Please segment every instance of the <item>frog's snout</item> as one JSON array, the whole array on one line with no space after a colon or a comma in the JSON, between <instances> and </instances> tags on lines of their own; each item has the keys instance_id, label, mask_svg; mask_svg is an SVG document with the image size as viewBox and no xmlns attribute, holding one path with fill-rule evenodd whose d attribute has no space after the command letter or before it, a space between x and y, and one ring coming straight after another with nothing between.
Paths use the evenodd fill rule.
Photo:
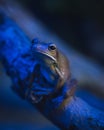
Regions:
<instances>
[{"instance_id":1,"label":"frog's snout","mask_svg":"<svg viewBox=\"0 0 104 130\"><path fill-rule=\"evenodd\" d=\"M33 44L34 44L39 42L38 38L34 38L31 42Z\"/></svg>"}]
</instances>

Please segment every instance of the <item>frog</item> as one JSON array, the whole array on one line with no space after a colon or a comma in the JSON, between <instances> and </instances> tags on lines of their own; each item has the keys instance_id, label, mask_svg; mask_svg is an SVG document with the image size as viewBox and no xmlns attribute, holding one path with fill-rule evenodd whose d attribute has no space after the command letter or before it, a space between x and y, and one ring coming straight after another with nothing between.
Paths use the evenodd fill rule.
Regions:
<instances>
[{"instance_id":1,"label":"frog","mask_svg":"<svg viewBox=\"0 0 104 130\"><path fill-rule=\"evenodd\" d=\"M40 62L40 64L44 64L42 66L47 69L47 71L51 72L49 74L48 72L48 77L50 77L50 81L52 81L53 83L52 77L53 79L52 74L54 77L54 78L58 77L58 81L59 81L56 86L58 86L55 88L59 88L62 87L65 82L69 79L71 75L69 62L67 58L64 53L60 50L58 48L56 45L56 44L49 42L51 43L41 42L37 41L37 39L33 39L32 42L32 48L31 50L33 55L35 55ZM43 72L43 73L45 77L45 73L47 72ZM41 70L43 71L46 69Z\"/></svg>"},{"instance_id":2,"label":"frog","mask_svg":"<svg viewBox=\"0 0 104 130\"><path fill-rule=\"evenodd\" d=\"M36 89L34 89L32 92L31 90L32 94L31 98L34 102L35 100L35 103L40 101L44 95L50 95L50 93L54 93L60 90L65 84L67 87L69 83L70 85L70 76L71 78L70 65L68 59L62 51L57 48L56 44L50 42L48 43L44 42L40 42L38 39L34 39L32 40L31 49L31 55L33 59L35 58L37 62L37 66L35 68L34 66L34 71L31 79L37 78L38 76L38 81L36 85L36 81L31 80L31 82L34 82L34 87L31 85L32 88L37 88L35 87L38 86L37 89L39 90L38 93ZM34 75L36 76L33 76Z\"/></svg>"}]
</instances>

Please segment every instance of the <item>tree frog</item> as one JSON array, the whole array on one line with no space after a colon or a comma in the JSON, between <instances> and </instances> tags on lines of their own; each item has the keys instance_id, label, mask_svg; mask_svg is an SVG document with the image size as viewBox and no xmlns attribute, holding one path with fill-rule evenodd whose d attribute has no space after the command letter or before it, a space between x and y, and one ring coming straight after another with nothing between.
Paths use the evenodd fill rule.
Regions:
<instances>
[{"instance_id":1,"label":"tree frog","mask_svg":"<svg viewBox=\"0 0 104 130\"><path fill-rule=\"evenodd\" d=\"M68 59L66 57L57 47L55 44L51 43L46 43L37 41L37 39L35 39L31 42L33 43L31 48L32 52L32 55L36 57L37 57L38 60L42 67L41 72L42 70L42 73L49 82L52 83L57 79L58 79L56 84L56 88L59 88L63 86L66 81L70 78L70 71Z\"/></svg>"},{"instance_id":2,"label":"tree frog","mask_svg":"<svg viewBox=\"0 0 104 130\"><path fill-rule=\"evenodd\" d=\"M33 95L31 96L32 100L36 102L40 101L40 100L43 95L47 95L58 90L68 81L69 81L71 75L70 72L70 68L68 60L64 54L59 50L55 44L51 43L47 43L41 42L36 39L35 38L32 42L31 50L32 58L34 58L35 61L36 59L37 64L35 68L34 66L34 71L31 79L36 79L34 80L35 81L31 80L31 84L33 81L33 85L30 86L35 90L31 91Z\"/></svg>"}]
</instances>

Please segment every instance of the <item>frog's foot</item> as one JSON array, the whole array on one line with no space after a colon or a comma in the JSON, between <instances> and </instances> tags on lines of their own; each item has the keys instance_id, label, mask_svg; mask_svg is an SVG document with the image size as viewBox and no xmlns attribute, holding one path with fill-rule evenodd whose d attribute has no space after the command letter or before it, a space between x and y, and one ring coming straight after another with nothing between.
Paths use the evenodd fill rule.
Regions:
<instances>
[{"instance_id":1,"label":"frog's foot","mask_svg":"<svg viewBox=\"0 0 104 130\"><path fill-rule=\"evenodd\" d=\"M77 80L75 79L71 79L70 81L69 79L63 88L63 94L65 97L65 98L69 97L74 96L77 86Z\"/></svg>"},{"instance_id":2,"label":"frog's foot","mask_svg":"<svg viewBox=\"0 0 104 130\"><path fill-rule=\"evenodd\" d=\"M43 96L45 96L51 94L53 90L52 89L52 88L47 87L49 86L46 87L42 86L37 83L34 83L32 87L32 89L31 87L28 91L27 89L26 95L26 99L27 97L30 101L31 100L32 103L36 103L40 102L43 98Z\"/></svg>"},{"instance_id":3,"label":"frog's foot","mask_svg":"<svg viewBox=\"0 0 104 130\"><path fill-rule=\"evenodd\" d=\"M30 91L28 98L28 99L32 101L30 102L34 104L35 103L39 103L43 98L43 96L35 94L34 91Z\"/></svg>"}]
</instances>

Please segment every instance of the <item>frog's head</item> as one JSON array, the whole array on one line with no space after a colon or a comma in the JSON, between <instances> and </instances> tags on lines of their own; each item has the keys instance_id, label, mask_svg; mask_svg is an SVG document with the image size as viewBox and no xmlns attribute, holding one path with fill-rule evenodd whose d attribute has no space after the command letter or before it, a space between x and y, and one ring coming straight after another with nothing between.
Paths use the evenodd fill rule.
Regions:
<instances>
[{"instance_id":1,"label":"frog's head","mask_svg":"<svg viewBox=\"0 0 104 130\"><path fill-rule=\"evenodd\" d=\"M56 45L52 43L48 43L40 42L35 39L32 41L32 54L38 57L39 60L40 58L40 60L45 62L47 65L52 63L56 63L57 65L58 61L58 51Z\"/></svg>"}]
</instances>

